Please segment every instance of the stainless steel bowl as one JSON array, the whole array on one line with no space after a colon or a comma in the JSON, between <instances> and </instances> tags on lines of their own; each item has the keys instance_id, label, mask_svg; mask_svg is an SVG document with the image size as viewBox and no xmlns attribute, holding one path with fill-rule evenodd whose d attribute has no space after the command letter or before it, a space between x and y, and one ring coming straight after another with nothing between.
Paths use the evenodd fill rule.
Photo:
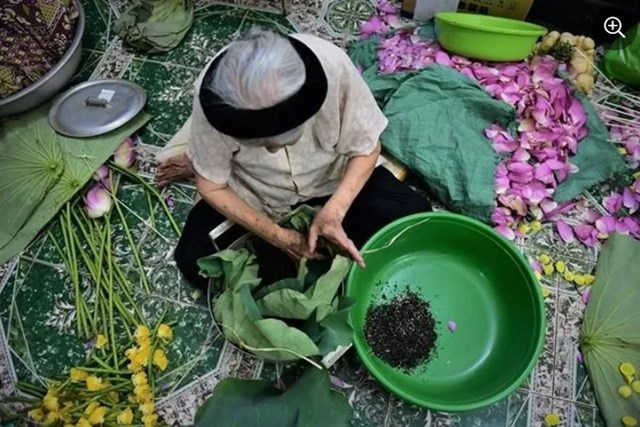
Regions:
<instances>
[{"instance_id":1,"label":"stainless steel bowl","mask_svg":"<svg viewBox=\"0 0 640 427\"><path fill-rule=\"evenodd\" d=\"M79 65L81 57L81 40L84 32L85 24L85 17L83 7L80 0L75 0L78 13L75 29L75 35L70 46L59 62L41 78L33 84L6 98L0 99L0 117L18 114L34 108L42 104L50 99L55 95L71 80Z\"/></svg>"}]
</instances>

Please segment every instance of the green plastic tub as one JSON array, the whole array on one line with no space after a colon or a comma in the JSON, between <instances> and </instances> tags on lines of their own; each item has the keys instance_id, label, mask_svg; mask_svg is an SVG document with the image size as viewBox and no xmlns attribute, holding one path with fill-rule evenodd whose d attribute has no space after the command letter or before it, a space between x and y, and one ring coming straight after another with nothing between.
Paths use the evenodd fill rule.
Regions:
<instances>
[{"instance_id":1,"label":"green plastic tub","mask_svg":"<svg viewBox=\"0 0 640 427\"><path fill-rule=\"evenodd\" d=\"M436 13L435 24L437 38L440 44L448 51L471 58L490 61L501 62L517 61L525 59L531 52L538 38L546 34L548 29L538 25L521 21L503 18L481 15L450 12Z\"/></svg>"},{"instance_id":2,"label":"green plastic tub","mask_svg":"<svg viewBox=\"0 0 640 427\"><path fill-rule=\"evenodd\" d=\"M356 351L366 367L385 388L411 403L434 410L453 412L474 410L497 402L506 397L526 380L538 360L545 338L545 311L541 288L526 259L514 246L491 228L472 219L448 213L426 213L403 218L382 229L365 244L362 252L368 267L364 269L354 266L348 277L346 294L357 301L350 313ZM435 355L429 362L409 373L394 368L374 355L364 336L366 314L369 307L408 290L414 291L427 301L438 324L436 329L438 336ZM454 334L447 329L450 321L456 322L457 328Z\"/></svg>"}]
</instances>

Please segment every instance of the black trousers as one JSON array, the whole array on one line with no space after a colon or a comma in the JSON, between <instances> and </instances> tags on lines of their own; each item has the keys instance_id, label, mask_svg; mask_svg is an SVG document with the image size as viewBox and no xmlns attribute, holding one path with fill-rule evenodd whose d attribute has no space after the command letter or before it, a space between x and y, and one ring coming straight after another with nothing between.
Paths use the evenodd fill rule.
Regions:
<instances>
[{"instance_id":1,"label":"black trousers","mask_svg":"<svg viewBox=\"0 0 640 427\"><path fill-rule=\"evenodd\" d=\"M382 167L377 167L374 172L352 204L343 221L343 227L346 233L354 242L357 247L361 247L374 234L383 227L399 218L412 214L432 210L429 201L395 178L392 173ZM199 258L213 254L216 250L209 236L210 231L227 219L204 200L200 200L190 212L174 255L178 268L188 282L197 287L206 288L207 280L200 276L197 262ZM227 247L247 231L236 225L227 231L216 240L217 246L222 249ZM322 206L330 197L312 199L304 203L313 206Z\"/></svg>"}]
</instances>

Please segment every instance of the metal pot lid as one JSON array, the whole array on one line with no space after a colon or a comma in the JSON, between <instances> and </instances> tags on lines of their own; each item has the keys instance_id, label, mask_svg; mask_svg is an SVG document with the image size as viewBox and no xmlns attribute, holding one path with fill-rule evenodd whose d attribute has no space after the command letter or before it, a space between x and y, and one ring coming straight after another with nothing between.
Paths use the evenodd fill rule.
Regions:
<instances>
[{"instance_id":1,"label":"metal pot lid","mask_svg":"<svg viewBox=\"0 0 640 427\"><path fill-rule=\"evenodd\" d=\"M54 129L61 134L71 137L90 137L104 134L116 129L133 119L143 108L146 102L146 94L143 88L137 84L124 80L115 79L111 80L94 80L85 82L70 89L54 100L49 112L49 122Z\"/></svg>"}]
</instances>

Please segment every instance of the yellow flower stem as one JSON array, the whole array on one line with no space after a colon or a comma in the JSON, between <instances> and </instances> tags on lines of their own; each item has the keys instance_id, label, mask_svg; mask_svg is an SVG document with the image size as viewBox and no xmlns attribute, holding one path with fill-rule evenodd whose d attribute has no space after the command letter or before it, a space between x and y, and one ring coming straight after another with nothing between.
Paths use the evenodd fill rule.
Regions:
<instances>
[{"instance_id":1,"label":"yellow flower stem","mask_svg":"<svg viewBox=\"0 0 640 427\"><path fill-rule=\"evenodd\" d=\"M146 273L144 269L144 266L141 260L139 252L130 230L126 221L125 216L120 206L120 202L114 197L114 205L122 223L123 229L131 247L132 253L139 272L143 287L148 294L151 293L150 287Z\"/></svg>"},{"instance_id":2,"label":"yellow flower stem","mask_svg":"<svg viewBox=\"0 0 640 427\"><path fill-rule=\"evenodd\" d=\"M113 295L113 265L112 252L110 249L107 253L108 277L108 287L107 291L109 295L109 321L111 340L111 347L114 360L115 366L119 366L118 360L117 345L116 346L117 341L115 331L115 322L113 314L113 308L114 304ZM111 249L111 233L108 233L107 240L107 246ZM109 221L107 226L110 227L110 223Z\"/></svg>"},{"instance_id":3,"label":"yellow flower stem","mask_svg":"<svg viewBox=\"0 0 640 427\"><path fill-rule=\"evenodd\" d=\"M94 361L104 369L109 370L113 369L112 367L107 364L95 355L92 355L90 359Z\"/></svg>"},{"instance_id":4,"label":"yellow flower stem","mask_svg":"<svg viewBox=\"0 0 640 427\"><path fill-rule=\"evenodd\" d=\"M156 222L155 217L154 208L149 191L148 192L145 188L145 196L147 203L149 211L151 224L151 227L155 229L156 227Z\"/></svg>"},{"instance_id":5,"label":"yellow flower stem","mask_svg":"<svg viewBox=\"0 0 640 427\"><path fill-rule=\"evenodd\" d=\"M110 167L118 171L124 175L134 180L143 186L147 190L156 197L161 205L175 232L178 237L181 235L181 229L176 222L169 208L166 203L164 198L160 192L137 174L131 172L124 168L119 167L119 166L112 162L110 162Z\"/></svg>"},{"instance_id":6,"label":"yellow flower stem","mask_svg":"<svg viewBox=\"0 0 640 427\"><path fill-rule=\"evenodd\" d=\"M131 375L133 371L127 370L119 370L111 368L100 368L90 367L79 366L77 369L88 372L93 373L102 373L116 375Z\"/></svg>"},{"instance_id":7,"label":"yellow flower stem","mask_svg":"<svg viewBox=\"0 0 640 427\"><path fill-rule=\"evenodd\" d=\"M19 389L28 393L34 396L42 398L45 395L46 391L43 391L43 389L37 386L21 381L17 381L17 385Z\"/></svg>"},{"instance_id":8,"label":"yellow flower stem","mask_svg":"<svg viewBox=\"0 0 640 427\"><path fill-rule=\"evenodd\" d=\"M162 323L168 310L165 308L155 325L152 334L153 340L153 344L151 350L149 354L148 363L148 377L151 391L155 394L155 379L153 373L153 356L158 344L158 339L157 335L159 327Z\"/></svg>"}]
</instances>

